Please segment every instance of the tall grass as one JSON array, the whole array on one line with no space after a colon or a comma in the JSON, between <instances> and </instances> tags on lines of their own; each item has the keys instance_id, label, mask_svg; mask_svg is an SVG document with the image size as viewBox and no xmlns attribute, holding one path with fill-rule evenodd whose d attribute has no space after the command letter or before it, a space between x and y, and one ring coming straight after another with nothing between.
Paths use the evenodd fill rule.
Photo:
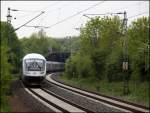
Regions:
<instances>
[{"instance_id":1,"label":"tall grass","mask_svg":"<svg viewBox=\"0 0 150 113\"><path fill-rule=\"evenodd\" d=\"M104 94L111 96L114 96L122 99L125 100L141 104L147 106L149 106L150 103L149 102L150 99L149 94L149 84L150 83L146 82L140 83L142 82L129 81L129 87L130 93L128 95L124 95L123 92L123 82L113 82L109 83L108 81L104 80L100 81L95 79L88 78L84 79L80 78L82 79L75 78L69 79L65 76L61 76L60 79L67 83L72 85L75 86L79 87L93 91L97 91Z\"/></svg>"}]
</instances>

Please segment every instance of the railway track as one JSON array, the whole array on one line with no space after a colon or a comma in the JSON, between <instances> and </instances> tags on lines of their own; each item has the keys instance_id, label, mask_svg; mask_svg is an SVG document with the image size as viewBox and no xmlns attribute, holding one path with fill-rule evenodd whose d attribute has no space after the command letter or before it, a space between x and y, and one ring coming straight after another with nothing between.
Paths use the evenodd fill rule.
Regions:
<instances>
[{"instance_id":1,"label":"railway track","mask_svg":"<svg viewBox=\"0 0 150 113\"><path fill-rule=\"evenodd\" d=\"M89 110L74 103L69 101L69 100L63 98L44 88L26 88L24 89L34 97L40 101L41 103L45 105L49 108L55 112L66 113L77 112L84 113L88 112L90 113L94 113L94 112Z\"/></svg>"},{"instance_id":2,"label":"railway track","mask_svg":"<svg viewBox=\"0 0 150 113\"><path fill-rule=\"evenodd\" d=\"M51 91L44 88L42 88L44 91L53 96L65 102L78 108L88 113L93 113L95 112L88 109L77 104L66 99L61 97L62 96L60 96L56 94ZM75 112L75 111L74 110L74 112Z\"/></svg>"},{"instance_id":3,"label":"railway track","mask_svg":"<svg viewBox=\"0 0 150 113\"><path fill-rule=\"evenodd\" d=\"M93 92L92 92L85 90L75 87L68 85L65 84L59 81L54 80L54 76L53 78L52 75L49 75L46 77L47 81L48 82L52 84L58 86L56 87L64 88L66 90L74 92L87 97L88 98L94 99L96 101L102 102L107 105L109 106L110 105L116 108L120 108L127 112L142 112L146 113L145 112L149 113L150 112L150 108L144 106L129 102L121 100L116 98L103 95Z\"/></svg>"}]
</instances>

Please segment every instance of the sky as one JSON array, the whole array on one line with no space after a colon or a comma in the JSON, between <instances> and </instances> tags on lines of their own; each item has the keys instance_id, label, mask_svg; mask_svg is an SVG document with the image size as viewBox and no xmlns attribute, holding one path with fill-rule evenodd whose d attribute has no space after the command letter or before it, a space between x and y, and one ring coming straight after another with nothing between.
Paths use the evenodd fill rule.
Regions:
<instances>
[{"instance_id":1,"label":"sky","mask_svg":"<svg viewBox=\"0 0 150 113\"><path fill-rule=\"evenodd\" d=\"M36 16L42 12L40 11L44 11L46 13L44 13L26 25L31 26L41 26L50 27L46 29L43 30L46 32L46 35L52 37L57 38L61 38L71 36L78 36L80 33L80 31L75 29L76 28L84 27L84 26L88 20L90 19L82 15L87 14L97 14L114 13L127 11L128 23L129 26L133 20L135 20L140 17L145 16L149 16L149 1L1 1L1 21L7 21L7 11L8 7L19 10L20 11L11 11L12 20L11 23L15 29L16 28L17 28L24 24L28 21ZM16 31L18 38L29 37L33 32L37 32L36 33L40 30L39 28L29 27L21 27L20 29ZM123 15L119 15L121 19L123 19ZM89 15L89 17L93 17L95 16ZM112 15L107 15L110 16Z\"/></svg>"}]
</instances>

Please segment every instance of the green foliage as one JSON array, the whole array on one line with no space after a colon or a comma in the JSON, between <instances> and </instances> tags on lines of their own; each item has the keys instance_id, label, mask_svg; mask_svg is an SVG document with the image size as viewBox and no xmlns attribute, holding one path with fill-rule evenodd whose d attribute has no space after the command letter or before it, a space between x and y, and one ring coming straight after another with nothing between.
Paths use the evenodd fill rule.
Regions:
<instances>
[{"instance_id":1,"label":"green foliage","mask_svg":"<svg viewBox=\"0 0 150 113\"><path fill-rule=\"evenodd\" d=\"M22 56L22 49L20 43L16 34L14 31L14 28L9 24L5 22L1 22L1 45L8 45L7 49L8 57L8 61L12 64L14 68L13 68L12 72L17 73L19 72L20 68L20 60Z\"/></svg>"},{"instance_id":2,"label":"green foliage","mask_svg":"<svg viewBox=\"0 0 150 113\"><path fill-rule=\"evenodd\" d=\"M9 83L10 83L12 77L10 72L11 68L11 66L8 62L8 57L7 53L8 49L7 46L3 45L1 45L1 56L0 54L1 60L1 90L5 96L5 94L6 94L9 87Z\"/></svg>"},{"instance_id":3,"label":"green foliage","mask_svg":"<svg viewBox=\"0 0 150 113\"><path fill-rule=\"evenodd\" d=\"M113 47L113 51L108 55L107 56L105 64L106 65L105 67L106 71L105 72L109 82L116 81L122 81L123 79L124 73L123 75L122 69L123 55L122 51L123 49L121 43L123 41L118 40L114 48Z\"/></svg>"},{"instance_id":4,"label":"green foliage","mask_svg":"<svg viewBox=\"0 0 150 113\"><path fill-rule=\"evenodd\" d=\"M142 18L140 18L133 22L132 23L129 28L128 30L129 46L129 55L131 59L131 65L132 73L133 77L131 78L135 79L142 80L140 81L148 80L150 79L149 70L149 29L148 25L149 27L149 22L150 22L148 18L144 17Z\"/></svg>"},{"instance_id":5,"label":"green foliage","mask_svg":"<svg viewBox=\"0 0 150 113\"><path fill-rule=\"evenodd\" d=\"M9 104L8 96L4 95L1 95L1 107L0 112L3 113L9 112L10 113L11 111L10 102Z\"/></svg>"},{"instance_id":6,"label":"green foliage","mask_svg":"<svg viewBox=\"0 0 150 113\"><path fill-rule=\"evenodd\" d=\"M61 52L68 52L72 51L72 53L73 53L79 50L80 46L79 43L80 45L79 41L80 43L79 37L76 37L72 36L74 37L67 37L59 39L55 39L57 47L59 44L59 48Z\"/></svg>"},{"instance_id":7,"label":"green foliage","mask_svg":"<svg viewBox=\"0 0 150 113\"><path fill-rule=\"evenodd\" d=\"M99 79L102 79L104 75L105 69L105 63L106 53L103 51L101 51L97 49L95 50L93 50L93 52L91 56L91 59L93 63L94 64L92 68L94 68L96 70L95 77Z\"/></svg>"},{"instance_id":8,"label":"green foliage","mask_svg":"<svg viewBox=\"0 0 150 113\"><path fill-rule=\"evenodd\" d=\"M66 70L65 70L68 76L68 78L73 78L71 77L80 78L85 78L90 77L94 72L95 74L95 69L94 71L92 67L93 65L93 64L90 58L90 56L85 56L80 53L78 53L76 54L69 59L68 60L66 64Z\"/></svg>"},{"instance_id":9,"label":"green foliage","mask_svg":"<svg viewBox=\"0 0 150 113\"><path fill-rule=\"evenodd\" d=\"M14 28L9 24L5 22L0 22L1 24L1 32L0 30L1 34L1 71L2 87L5 87L3 88L10 86L8 85L11 79L12 74L14 74L11 72L19 72L20 67L19 63L20 65L21 49L20 43L17 37L15 31L14 33ZM2 91L6 92L4 90ZM7 91L7 88L6 89Z\"/></svg>"},{"instance_id":10,"label":"green foliage","mask_svg":"<svg viewBox=\"0 0 150 113\"><path fill-rule=\"evenodd\" d=\"M4 39L4 37L6 33L4 30L1 30L1 49L0 47L1 51L0 56L1 60L0 58L1 64L1 69L0 73L1 75L1 79L0 86L1 84L0 88L1 87L0 91L1 89L1 94L0 98L1 102L1 111L0 109L1 112L5 112L7 111L8 113L8 109L4 106L7 105L8 107L7 103L6 94L8 94L9 85L11 81L11 77L12 78L10 73L11 69L11 66L9 62L8 64L8 49L6 37ZM6 29L4 26L5 23L1 23L1 29L4 28L2 29Z\"/></svg>"},{"instance_id":11,"label":"green foliage","mask_svg":"<svg viewBox=\"0 0 150 113\"><path fill-rule=\"evenodd\" d=\"M97 91L97 87L99 87L99 92L109 96L114 96L119 98L125 100L137 103L142 104L146 106L149 106L149 98L150 100L149 91L149 82L147 81L143 82L143 83L135 81L130 81L129 84L130 91L133 92L128 95L123 95L123 85L122 87L123 82L111 82L111 83L105 80L96 80L89 78L79 78L81 79L74 78L67 80L69 79L65 76L62 76L59 78L68 84L85 89L93 91Z\"/></svg>"},{"instance_id":12,"label":"green foliage","mask_svg":"<svg viewBox=\"0 0 150 113\"><path fill-rule=\"evenodd\" d=\"M77 37L71 37L71 39L66 38L58 39L53 38L49 37L48 37L45 35L41 37L40 38L38 33L34 33L29 37L27 38L25 37L21 39L20 40L23 50L23 56L29 53L38 53L43 55L46 56L48 55L48 51L51 47L53 53L54 52L70 52L70 50L73 52L77 51L79 47L79 42L78 44L79 38Z\"/></svg>"},{"instance_id":13,"label":"green foliage","mask_svg":"<svg viewBox=\"0 0 150 113\"><path fill-rule=\"evenodd\" d=\"M91 58L94 64L94 69L96 69L96 74L95 76L100 79L103 78L105 71L108 71L106 67L106 59L108 62L108 56L113 52L114 48L116 48L118 40L122 37L120 36L122 35L118 34L120 32L122 25L121 27L121 22L117 16L113 18L105 17L104 19L98 18L96 18L92 20L88 23L87 24L85 28L86 29L89 29L90 28L91 33L92 31L92 29L96 28L97 30L97 35L95 32L95 35L89 34L94 37L90 37L90 38L94 38L96 39L93 39L97 41L93 42L92 48L85 47L89 50L91 49L91 50L89 54L91 55ZM109 66L109 70L111 68L115 68L113 66ZM86 42L83 38L82 42ZM88 30L87 31L86 33L87 35ZM85 45L83 44L82 44L83 46ZM111 57L113 57L112 55ZM111 62L110 60L109 62ZM82 34L81 35L82 37Z\"/></svg>"},{"instance_id":14,"label":"green foliage","mask_svg":"<svg viewBox=\"0 0 150 113\"><path fill-rule=\"evenodd\" d=\"M25 38L21 39L20 40L23 50L23 54L24 52L23 56L30 53L37 53L41 54L45 56L47 55L48 51L49 44L47 38L44 37L40 38L39 38L37 34L33 33L35 34L32 34L29 38Z\"/></svg>"},{"instance_id":15,"label":"green foliage","mask_svg":"<svg viewBox=\"0 0 150 113\"><path fill-rule=\"evenodd\" d=\"M142 81L147 80L150 78L149 71L149 29L149 18L144 17L136 20L128 27L127 32L127 38L129 66L128 76L123 74L122 65L123 60L124 62L123 56L124 58L123 47L123 41L125 37L122 34L123 25L122 27L122 20L117 16L112 17L114 18L107 17L101 18L97 17L92 19L86 23L85 27L81 29L80 40L80 51L78 51L72 58L71 56L71 61L67 62L68 72L66 71L67 74L71 74L73 70L75 73L79 74L75 76L83 76L86 74L81 72L88 71L85 73L89 73L89 70L84 69L84 65L81 64L87 64L83 62L87 62L91 67L91 70L94 70L92 74L87 74L85 75L95 77L98 79L106 79L110 82L115 81L122 81L124 76L126 76L128 80L131 78L136 80L140 80Z\"/></svg>"},{"instance_id":16,"label":"green foliage","mask_svg":"<svg viewBox=\"0 0 150 113\"><path fill-rule=\"evenodd\" d=\"M74 76L76 72L75 66L74 66L72 61L71 63L70 57L66 62L65 68L65 72L68 74L66 74L69 79L74 77Z\"/></svg>"},{"instance_id":17,"label":"green foliage","mask_svg":"<svg viewBox=\"0 0 150 113\"><path fill-rule=\"evenodd\" d=\"M106 71L107 77L109 82L116 81L122 81L123 80L123 76L125 76L122 71L122 63L123 59L122 56L119 56L120 54L118 56L111 54L113 56L108 56L110 57L106 60L109 60L106 66Z\"/></svg>"},{"instance_id":18,"label":"green foliage","mask_svg":"<svg viewBox=\"0 0 150 113\"><path fill-rule=\"evenodd\" d=\"M47 36L39 37L40 36L36 33L33 33L30 37L26 38L25 37L22 39L20 39L23 49L24 54L22 55L25 55L31 53L38 53L44 55L42 56L47 56L48 54L48 49L51 48L55 49L55 50L59 49L59 45L58 47L56 41L51 38L45 37Z\"/></svg>"},{"instance_id":19,"label":"green foliage","mask_svg":"<svg viewBox=\"0 0 150 113\"><path fill-rule=\"evenodd\" d=\"M6 22L0 22L1 27L0 31L1 35L1 52L0 56L1 60L1 83L0 81L1 89L1 98L0 96L1 104L1 112L10 112L10 107L8 103L8 96L6 95L10 94L9 90L10 84L13 78L13 75L17 73L19 74L20 69L21 65L20 60L22 53L22 49L20 43L16 34L13 27L8 23Z\"/></svg>"},{"instance_id":20,"label":"green foliage","mask_svg":"<svg viewBox=\"0 0 150 113\"><path fill-rule=\"evenodd\" d=\"M88 60L92 62L88 64L92 64L90 71L91 70L93 70L91 74L91 75L86 74L89 76L94 76L99 79L100 79L104 78L105 72L109 70L107 69L109 66L109 69L113 67L108 59L109 57L110 59L110 54L113 55L114 49L115 49L121 45L120 42L121 44L120 38L123 36L119 34L121 31L121 19L120 21L119 17L116 16L113 18L105 17L104 19L97 17L89 21L81 31L80 38L80 49L81 54L78 55L79 59L80 60L75 60L77 61L72 64L76 65L78 62L83 64L82 61L85 61L81 58L85 58L87 55L89 59ZM116 64L118 59L112 58L117 61L114 61L115 64L114 65L118 66L118 64ZM75 57L73 57L72 60L72 61L77 58ZM82 64L81 67L79 70L81 71L82 69ZM90 70L86 70L87 71L86 73L90 72L88 71ZM106 62L106 61L108 61L107 65ZM121 52L118 53L121 54ZM118 43L119 41L119 45ZM87 62L86 60L85 62ZM80 76L82 76L81 74ZM82 56L83 55L85 56ZM79 66L80 68L80 65Z\"/></svg>"}]
</instances>

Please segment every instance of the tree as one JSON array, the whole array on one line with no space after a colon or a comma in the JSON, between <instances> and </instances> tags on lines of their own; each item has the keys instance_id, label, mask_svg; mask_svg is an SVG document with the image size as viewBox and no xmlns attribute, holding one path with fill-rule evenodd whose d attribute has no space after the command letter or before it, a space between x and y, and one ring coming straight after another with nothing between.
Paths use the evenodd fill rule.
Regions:
<instances>
[{"instance_id":1,"label":"tree","mask_svg":"<svg viewBox=\"0 0 150 113\"><path fill-rule=\"evenodd\" d=\"M18 73L20 69L21 65L20 64L20 60L22 56L22 49L20 43L16 34L14 31L14 29L9 23L5 22L1 22L1 44L6 46L8 48L7 50L8 56L8 60L13 66L14 67L12 71L14 72L12 73Z\"/></svg>"},{"instance_id":2,"label":"tree","mask_svg":"<svg viewBox=\"0 0 150 113\"><path fill-rule=\"evenodd\" d=\"M148 80L150 79L149 70L149 21L150 23L149 18L145 17L144 17L137 19L138 20L132 22L132 23L129 27L128 31L129 45L129 55L132 61L131 67L132 71L133 78L136 79L140 79L141 81Z\"/></svg>"},{"instance_id":3,"label":"tree","mask_svg":"<svg viewBox=\"0 0 150 113\"><path fill-rule=\"evenodd\" d=\"M95 70L92 69L93 65L93 64L90 58L91 57L87 55L85 56L79 52L76 54L71 56L70 59L67 60L65 71L68 76L68 78L83 78L92 77L93 74L94 76Z\"/></svg>"},{"instance_id":4,"label":"tree","mask_svg":"<svg viewBox=\"0 0 150 113\"><path fill-rule=\"evenodd\" d=\"M39 37L38 34L34 33L28 38L25 38L25 37L22 39L20 39L21 44L23 48L24 55L31 53L38 53L44 55L42 56L46 56L48 53L48 49L50 46L51 48L53 43L53 42L51 41L46 37ZM50 42L51 42L52 42L51 44Z\"/></svg>"},{"instance_id":5,"label":"tree","mask_svg":"<svg viewBox=\"0 0 150 113\"><path fill-rule=\"evenodd\" d=\"M91 19L85 26L81 31L81 36L80 34L81 42L81 48L82 52L86 55L90 55L90 57L94 65L93 64L93 68L96 70L96 74L95 76L100 79L104 77L102 77L105 73L105 71L108 71L107 68L106 64L106 59L107 61L108 62L112 62L108 60L110 53L111 55L113 51L114 53L114 49L116 49L118 45L117 44L119 41L119 44L122 36L121 33L122 25L121 21L118 16L116 16L112 18L108 17L103 18L103 19L98 17ZM114 64L117 66L119 65ZM109 67L112 66L111 64ZM117 58L116 60L118 60ZM111 69L110 67L109 69ZM107 63L108 64L110 63Z\"/></svg>"}]
</instances>

